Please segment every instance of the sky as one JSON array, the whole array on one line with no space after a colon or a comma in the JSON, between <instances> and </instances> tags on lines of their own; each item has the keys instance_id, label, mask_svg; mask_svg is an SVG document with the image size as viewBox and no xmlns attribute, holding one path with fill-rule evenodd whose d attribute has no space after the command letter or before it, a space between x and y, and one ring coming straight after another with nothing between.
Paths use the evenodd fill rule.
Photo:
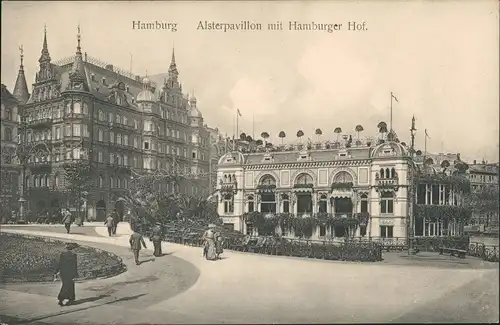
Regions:
<instances>
[{"instance_id":1,"label":"sky","mask_svg":"<svg viewBox=\"0 0 500 325\"><path fill-rule=\"evenodd\" d=\"M240 110L242 116L238 118L239 131L258 137L264 130L271 135L270 141L278 142L278 131L285 130L289 144L295 142L297 129L303 130L305 137L315 140L314 132L317 127L323 131L322 140L335 140L334 128L339 127L346 133L355 135L354 128L359 124L365 128L361 136L376 136L378 121L390 122L391 91L399 101L393 101L393 127L401 140L408 143L412 115L416 117L416 147L424 151L424 129L428 132L427 148L429 152L459 152L465 160L499 161L499 6L497 1L387 1L328 2L324 1L228 2L96 2L2 2L1 81L12 91L19 66L19 45L24 47L24 63L28 84L33 84L42 45L44 24L46 24L49 50L53 61L75 54L77 25L81 26L82 50L93 56L139 75L166 73L169 67L172 49L175 45L176 61L184 91L194 92L206 123L231 137L236 129L236 109ZM262 31L210 31L197 29L200 22L238 23L243 20L262 24ZM323 31L288 31L288 21L342 24L341 30L330 33ZM150 22L177 22L177 30L133 30L133 21ZM348 31L347 25L352 22L365 23L366 31ZM283 21L284 31L269 31L266 24Z\"/></svg>"}]
</instances>

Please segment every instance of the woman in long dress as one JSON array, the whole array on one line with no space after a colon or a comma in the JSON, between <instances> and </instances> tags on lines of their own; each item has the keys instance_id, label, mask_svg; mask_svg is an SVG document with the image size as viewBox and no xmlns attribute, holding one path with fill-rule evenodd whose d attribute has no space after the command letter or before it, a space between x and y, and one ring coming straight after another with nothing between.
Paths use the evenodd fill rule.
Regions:
<instances>
[{"instance_id":1,"label":"woman in long dress","mask_svg":"<svg viewBox=\"0 0 500 325\"><path fill-rule=\"evenodd\" d=\"M207 260L216 260L216 256L215 237L215 233L214 231L215 225L210 224L208 230L206 230L203 236L204 242L204 254Z\"/></svg>"},{"instance_id":2,"label":"woman in long dress","mask_svg":"<svg viewBox=\"0 0 500 325\"><path fill-rule=\"evenodd\" d=\"M216 232L215 237L216 254L216 258L219 259L220 259L219 255L223 253L223 238L221 233L220 232Z\"/></svg>"}]
</instances>

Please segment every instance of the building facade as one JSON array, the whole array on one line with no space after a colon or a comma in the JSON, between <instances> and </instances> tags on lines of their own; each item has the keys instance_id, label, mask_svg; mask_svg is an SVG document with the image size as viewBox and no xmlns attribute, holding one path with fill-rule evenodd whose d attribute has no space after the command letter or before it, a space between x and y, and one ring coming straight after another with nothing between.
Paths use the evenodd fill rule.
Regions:
<instances>
[{"instance_id":1,"label":"building facade","mask_svg":"<svg viewBox=\"0 0 500 325\"><path fill-rule=\"evenodd\" d=\"M334 219L358 219L357 227L352 231L354 236L387 237L406 237L408 225L408 211L410 207L409 189L411 185L409 174L413 164L407 148L399 142L386 142L376 146L358 143L352 146L347 140L331 146L325 143L312 145L281 146L274 148L259 147L256 152L229 152L221 157L217 171L219 198L218 211L226 226L247 234L258 233L254 226L246 222L245 215L256 211L266 214L289 214L296 218L307 218L325 214ZM318 224L309 238L315 239L336 238L348 236L346 226L340 222L335 225ZM283 229L285 236L295 236L294 229Z\"/></svg>"},{"instance_id":2,"label":"building facade","mask_svg":"<svg viewBox=\"0 0 500 325\"><path fill-rule=\"evenodd\" d=\"M116 197L129 188L135 174L162 171L186 176L183 181L160 183L158 190L191 194L203 191L208 187L208 177L194 177L193 173L208 170L209 157L204 150L209 138L194 97L190 99L182 91L175 56L173 50L167 77L163 85L158 86L147 78L134 75L83 53L78 32L75 55L54 63L51 59L45 31L39 65L31 95L26 97L22 106L24 122L24 142L46 143L48 154L44 157L32 157L28 163L25 184L31 192L29 206L32 211L40 211L65 205L55 193L64 192L66 188L64 164L77 160L86 160L97 167L92 191L88 193L86 207L88 219L103 219L108 210L115 208ZM21 92L16 82L14 93ZM51 197L50 202L43 198ZM197 142L193 141L195 133Z\"/></svg>"},{"instance_id":3,"label":"building facade","mask_svg":"<svg viewBox=\"0 0 500 325\"><path fill-rule=\"evenodd\" d=\"M16 149L18 144L19 120L19 102L8 90L6 86L2 84L1 87L1 125L0 129L1 133L1 172L1 192L0 194L2 202L2 214L8 213L14 208L18 198L19 192L19 179L20 171L19 164L15 156Z\"/></svg>"}]
</instances>

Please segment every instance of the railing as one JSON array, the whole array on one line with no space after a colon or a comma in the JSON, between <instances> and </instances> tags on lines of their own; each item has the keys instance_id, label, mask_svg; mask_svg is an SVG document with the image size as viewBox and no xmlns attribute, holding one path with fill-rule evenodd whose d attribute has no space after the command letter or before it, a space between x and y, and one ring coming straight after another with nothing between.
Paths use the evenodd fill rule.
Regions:
<instances>
[{"instance_id":1,"label":"railing","mask_svg":"<svg viewBox=\"0 0 500 325\"><path fill-rule=\"evenodd\" d=\"M331 260L356 261L382 261L382 250L379 244L372 242L355 243L349 242L338 242L314 240L292 239L279 237L263 236L247 236L237 233L223 234L224 239L223 248L230 250L271 255L302 257ZM197 227L184 228L179 224L171 224L164 227L164 241L180 244L199 247L203 246L203 242L202 235L204 230ZM139 225L143 233L150 238L152 230L146 225Z\"/></svg>"},{"instance_id":2,"label":"railing","mask_svg":"<svg viewBox=\"0 0 500 325\"><path fill-rule=\"evenodd\" d=\"M398 185L399 181L398 182L398 178L377 178L376 180L378 185L381 186L389 186Z\"/></svg>"},{"instance_id":3,"label":"railing","mask_svg":"<svg viewBox=\"0 0 500 325\"><path fill-rule=\"evenodd\" d=\"M469 256L478 257L487 261L494 262L499 262L499 247L495 245L485 245L484 243L472 242L469 241L468 237L418 237L413 239L412 245L420 251L431 252L439 252L441 247L446 247L465 250ZM408 239L405 237L395 237L391 238L379 237L357 237L346 239L346 242L360 243L373 242L378 243L384 251L402 251L408 249Z\"/></svg>"}]
</instances>

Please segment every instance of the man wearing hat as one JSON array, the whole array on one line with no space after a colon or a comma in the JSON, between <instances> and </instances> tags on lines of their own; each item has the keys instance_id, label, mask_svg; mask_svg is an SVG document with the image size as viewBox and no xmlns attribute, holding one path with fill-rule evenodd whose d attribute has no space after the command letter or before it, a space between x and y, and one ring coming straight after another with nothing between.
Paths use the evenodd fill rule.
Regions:
<instances>
[{"instance_id":1,"label":"man wearing hat","mask_svg":"<svg viewBox=\"0 0 500 325\"><path fill-rule=\"evenodd\" d=\"M75 284L74 279L78 277L77 266L77 256L71 251L79 245L72 243L66 243L66 251L61 253L55 274L55 276L59 275L62 282L62 286L58 295L58 303L60 306L64 306L63 302L67 299L66 306L72 304L75 300Z\"/></svg>"},{"instance_id":2,"label":"man wearing hat","mask_svg":"<svg viewBox=\"0 0 500 325\"><path fill-rule=\"evenodd\" d=\"M160 222L156 222L155 225L152 230L152 234L151 241L153 242L154 248L154 254L152 254L156 257L160 257L162 254L161 241L163 237L162 227Z\"/></svg>"},{"instance_id":3,"label":"man wearing hat","mask_svg":"<svg viewBox=\"0 0 500 325\"><path fill-rule=\"evenodd\" d=\"M140 265L139 257L139 253L141 249L141 243L145 250L147 248L143 237L142 234L139 233L135 231L131 236L129 240L130 246L134 254L134 257L136 265Z\"/></svg>"}]
</instances>

